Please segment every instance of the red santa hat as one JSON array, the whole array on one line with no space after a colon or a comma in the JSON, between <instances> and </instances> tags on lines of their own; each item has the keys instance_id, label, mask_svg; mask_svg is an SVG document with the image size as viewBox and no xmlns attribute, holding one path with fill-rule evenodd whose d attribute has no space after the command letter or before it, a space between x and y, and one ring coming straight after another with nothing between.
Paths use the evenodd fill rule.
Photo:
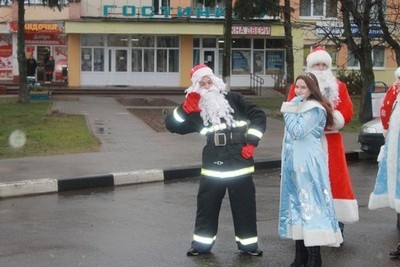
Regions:
<instances>
[{"instance_id":1,"label":"red santa hat","mask_svg":"<svg viewBox=\"0 0 400 267\"><path fill-rule=\"evenodd\" d=\"M400 80L400 67L399 68L398 67L394 73L395 77L396 80Z\"/></svg>"},{"instance_id":2,"label":"red santa hat","mask_svg":"<svg viewBox=\"0 0 400 267\"><path fill-rule=\"evenodd\" d=\"M314 48L311 52L307 57L306 62L307 60L307 67L311 69L313 65L320 63L323 63L327 65L329 69L330 68L331 68L332 63L332 59L328 52L323 48L323 47L319 46L315 48Z\"/></svg>"},{"instance_id":3,"label":"red santa hat","mask_svg":"<svg viewBox=\"0 0 400 267\"><path fill-rule=\"evenodd\" d=\"M205 76L214 76L214 74L211 68L204 64L200 64L193 67L190 72L190 77L193 84Z\"/></svg>"}]
</instances>

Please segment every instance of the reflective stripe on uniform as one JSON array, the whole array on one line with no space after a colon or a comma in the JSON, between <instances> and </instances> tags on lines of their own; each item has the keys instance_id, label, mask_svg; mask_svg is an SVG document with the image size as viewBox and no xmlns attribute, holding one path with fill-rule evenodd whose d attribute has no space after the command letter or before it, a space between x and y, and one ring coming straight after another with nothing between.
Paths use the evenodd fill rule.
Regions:
<instances>
[{"instance_id":1,"label":"reflective stripe on uniform","mask_svg":"<svg viewBox=\"0 0 400 267\"><path fill-rule=\"evenodd\" d=\"M221 123L221 124L208 127L204 127L200 132L200 134L205 135L208 133L216 132L218 131L227 129L228 127L226 123ZM247 125L247 122L245 121L234 121L231 126L233 128L237 128L242 127Z\"/></svg>"},{"instance_id":2,"label":"reflective stripe on uniform","mask_svg":"<svg viewBox=\"0 0 400 267\"><path fill-rule=\"evenodd\" d=\"M179 115L177 110L179 109L177 108L175 108L173 112L173 115L175 119L176 120L181 123L182 122L186 121L180 116Z\"/></svg>"},{"instance_id":3,"label":"reflective stripe on uniform","mask_svg":"<svg viewBox=\"0 0 400 267\"><path fill-rule=\"evenodd\" d=\"M228 178L235 177L247 174L253 173L255 170L254 166L249 166L251 167L248 167L236 170L230 171L218 171L210 170L203 168L201 170L201 174L207 176L221 178Z\"/></svg>"},{"instance_id":4,"label":"reflective stripe on uniform","mask_svg":"<svg viewBox=\"0 0 400 267\"><path fill-rule=\"evenodd\" d=\"M216 236L215 236L212 238L199 236L199 235L194 234L193 237L193 241L199 242L200 243L209 244L209 245L213 243L216 239Z\"/></svg>"},{"instance_id":5,"label":"reflective stripe on uniform","mask_svg":"<svg viewBox=\"0 0 400 267\"><path fill-rule=\"evenodd\" d=\"M247 133L255 136L259 138L260 140L262 137L263 133L260 131L259 130L250 128Z\"/></svg>"},{"instance_id":6,"label":"reflective stripe on uniform","mask_svg":"<svg viewBox=\"0 0 400 267\"><path fill-rule=\"evenodd\" d=\"M258 237L254 237L242 239L238 238L240 237L235 237L236 241L237 242L238 242L243 245L247 245L254 244L258 242Z\"/></svg>"}]
</instances>

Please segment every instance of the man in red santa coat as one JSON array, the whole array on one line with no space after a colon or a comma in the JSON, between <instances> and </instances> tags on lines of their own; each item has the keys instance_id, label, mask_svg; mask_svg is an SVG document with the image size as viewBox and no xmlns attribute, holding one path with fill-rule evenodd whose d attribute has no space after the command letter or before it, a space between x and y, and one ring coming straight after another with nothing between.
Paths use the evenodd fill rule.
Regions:
<instances>
[{"instance_id":1,"label":"man in red santa coat","mask_svg":"<svg viewBox=\"0 0 400 267\"><path fill-rule=\"evenodd\" d=\"M307 65L306 72L311 72L316 76L322 93L330 102L334 110L334 126L325 130L327 152L329 168L329 175L334 202L335 212L341 229L343 234L344 223L353 223L359 221L358 205L354 195L347 165L343 140L340 130L351 120L353 113L353 105L349 96L346 84L338 80L334 75L331 69L332 65L332 58L324 48L319 46L314 49L307 57ZM295 96L294 91L294 83L290 88L288 96L288 102Z\"/></svg>"}]
</instances>

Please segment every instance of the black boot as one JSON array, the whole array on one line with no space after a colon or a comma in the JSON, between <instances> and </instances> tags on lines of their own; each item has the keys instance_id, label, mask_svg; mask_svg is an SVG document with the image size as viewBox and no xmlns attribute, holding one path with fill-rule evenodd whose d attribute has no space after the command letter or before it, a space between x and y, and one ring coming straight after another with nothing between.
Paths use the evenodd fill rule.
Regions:
<instances>
[{"instance_id":1,"label":"black boot","mask_svg":"<svg viewBox=\"0 0 400 267\"><path fill-rule=\"evenodd\" d=\"M296 249L294 262L289 266L292 267L305 267L307 263L308 257L308 253L307 249L304 244L304 241L302 240L296 240L295 243L295 247Z\"/></svg>"},{"instance_id":2,"label":"black boot","mask_svg":"<svg viewBox=\"0 0 400 267\"><path fill-rule=\"evenodd\" d=\"M308 251L308 258L307 267L321 267L322 265L322 261L320 251L320 246L315 246L311 247L307 247Z\"/></svg>"}]
</instances>

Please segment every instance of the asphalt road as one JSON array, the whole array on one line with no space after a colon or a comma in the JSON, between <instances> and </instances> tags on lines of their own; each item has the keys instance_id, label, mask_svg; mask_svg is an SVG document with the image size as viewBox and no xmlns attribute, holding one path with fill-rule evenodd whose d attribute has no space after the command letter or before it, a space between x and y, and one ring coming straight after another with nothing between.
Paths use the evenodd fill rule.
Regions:
<instances>
[{"instance_id":1,"label":"asphalt road","mask_svg":"<svg viewBox=\"0 0 400 267\"><path fill-rule=\"evenodd\" d=\"M235 242L228 198L224 200L220 216L220 223L217 241L211 255L196 257L186 257L186 251L190 245L193 230L198 182L197 178L175 180L165 183L153 183L119 187L85 190L20 198L2 199L0 203L0 266L36 267L51 266L141 266L247 266L290 266L294 255L294 241L279 238L277 233L279 193L279 169L259 171L254 177L257 193L258 226L260 246L264 251L264 257L252 257L238 253ZM360 208L360 222L345 226L344 246L337 248L322 247L323 266L357 267L400 266L400 260L391 260L388 255L397 245L399 234L395 228L396 219L395 212L389 208L370 212L367 208L368 197L374 185L377 166L374 161L362 161L349 164L354 188Z\"/></svg>"}]
</instances>

